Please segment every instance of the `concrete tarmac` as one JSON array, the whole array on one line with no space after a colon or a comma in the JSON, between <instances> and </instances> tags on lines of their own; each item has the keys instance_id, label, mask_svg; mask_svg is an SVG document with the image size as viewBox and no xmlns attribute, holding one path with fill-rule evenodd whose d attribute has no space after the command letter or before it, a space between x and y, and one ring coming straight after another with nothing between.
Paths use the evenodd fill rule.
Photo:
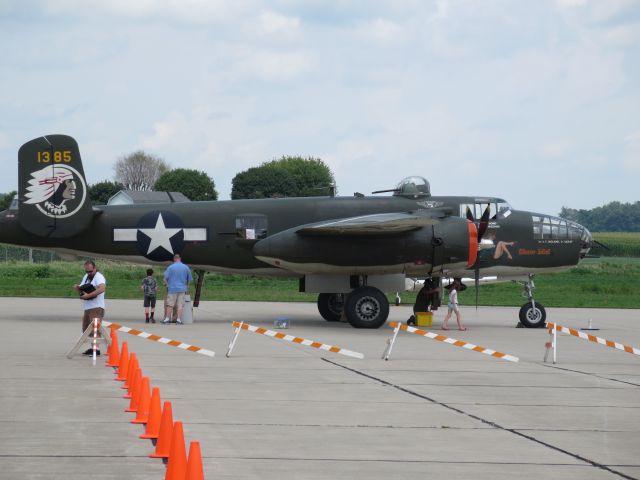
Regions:
<instances>
[{"instance_id":1,"label":"concrete tarmac","mask_svg":"<svg viewBox=\"0 0 640 480\"><path fill-rule=\"evenodd\" d=\"M194 314L195 324L182 326L144 325L141 301L108 300L106 319L216 351L214 359L122 333L153 386L159 386L163 400L172 400L174 419L184 422L185 441L200 440L206 478L261 479L391 478L502 479L524 478L585 479L640 478L640 357L558 334L558 364L543 364L546 329L515 329L518 308L462 308L467 331L439 332L521 358L517 364L401 332L388 362L380 359L392 329L356 330L345 324L322 321L314 304L218 302L202 302ZM80 335L80 304L76 299L0 298L0 479L163 479L165 468L161 461L146 456L154 450L150 441L138 439L144 427L130 423L133 414L122 411L129 405L102 356L95 368L88 357L65 358ZM636 347L640 346L640 310L549 309L547 319L572 328L586 327L590 318L598 330L590 333ZM363 361L242 331L231 358L224 357L233 331L230 322L238 319L269 329L280 315L290 318L291 327L283 332L364 353ZM410 306L391 307L390 320L407 320ZM440 310L434 314L436 332L446 311Z\"/></svg>"}]
</instances>

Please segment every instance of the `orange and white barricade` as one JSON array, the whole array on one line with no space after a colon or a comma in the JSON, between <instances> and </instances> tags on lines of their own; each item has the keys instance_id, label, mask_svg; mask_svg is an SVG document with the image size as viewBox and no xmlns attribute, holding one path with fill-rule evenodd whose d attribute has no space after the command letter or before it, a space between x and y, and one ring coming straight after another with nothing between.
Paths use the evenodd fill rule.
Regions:
<instances>
[{"instance_id":1,"label":"orange and white barricade","mask_svg":"<svg viewBox=\"0 0 640 480\"><path fill-rule=\"evenodd\" d=\"M556 332L560 332L589 341L590 342L630 353L636 355L640 355L640 349L630 346L622 344L596 336L584 333L578 330L570 328L551 322L547 322L547 326L550 337L550 341L545 344L546 350L544 358L544 362L546 362L550 350L553 350L553 363L556 364L557 344L557 336Z\"/></svg>"},{"instance_id":2,"label":"orange and white barricade","mask_svg":"<svg viewBox=\"0 0 640 480\"><path fill-rule=\"evenodd\" d=\"M110 327L119 331L123 332L149 340L200 354L211 357L215 357L215 352L201 347L190 345L186 343L170 339L146 332L131 328L115 323L105 321L101 321L105 326Z\"/></svg>"},{"instance_id":3,"label":"orange and white barricade","mask_svg":"<svg viewBox=\"0 0 640 480\"><path fill-rule=\"evenodd\" d=\"M511 355L490 349L467 342L416 328L397 322L392 322L388 325L394 329L393 337L387 340L388 344L382 356L383 360L388 360L397 336L400 330L415 334L441 342L450 344L454 346L481 353L512 362L518 362L520 358Z\"/></svg>"},{"instance_id":4,"label":"orange and white barricade","mask_svg":"<svg viewBox=\"0 0 640 480\"><path fill-rule=\"evenodd\" d=\"M234 347L239 334L241 330L245 330L293 343L336 353L354 358L363 359L365 355L339 347L321 343L315 341L277 332L260 327L253 326L243 322L234 321L232 325L235 329L234 335L230 341L228 350L226 356L229 358Z\"/></svg>"}]
</instances>

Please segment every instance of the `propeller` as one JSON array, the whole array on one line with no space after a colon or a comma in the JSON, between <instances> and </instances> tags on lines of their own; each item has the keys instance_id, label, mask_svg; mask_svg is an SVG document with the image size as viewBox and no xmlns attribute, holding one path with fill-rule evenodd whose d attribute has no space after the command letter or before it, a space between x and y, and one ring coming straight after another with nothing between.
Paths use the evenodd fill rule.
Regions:
<instances>
[{"instance_id":1,"label":"propeller","mask_svg":"<svg viewBox=\"0 0 640 480\"><path fill-rule=\"evenodd\" d=\"M479 221L477 232L477 243L479 244L487 230L489 223L490 213L490 205L488 204ZM476 298L476 309L477 311L479 300L479 288L480 270L478 258L477 258L473 266L474 266L474 279ZM475 224L474 216L469 207L467 205L466 214L466 218Z\"/></svg>"}]
</instances>

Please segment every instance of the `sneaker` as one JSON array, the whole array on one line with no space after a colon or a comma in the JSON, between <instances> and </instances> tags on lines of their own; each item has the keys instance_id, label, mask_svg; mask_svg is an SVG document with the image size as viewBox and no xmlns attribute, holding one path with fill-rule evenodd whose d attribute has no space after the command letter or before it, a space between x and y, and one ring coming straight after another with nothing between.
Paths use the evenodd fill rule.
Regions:
<instances>
[{"instance_id":1,"label":"sneaker","mask_svg":"<svg viewBox=\"0 0 640 480\"><path fill-rule=\"evenodd\" d=\"M177 325L183 325L183 321L182 323L181 319L177 319L176 322Z\"/></svg>"},{"instance_id":2,"label":"sneaker","mask_svg":"<svg viewBox=\"0 0 640 480\"><path fill-rule=\"evenodd\" d=\"M162 324L166 324L165 325L170 323L170 319L169 318L165 318L162 322Z\"/></svg>"},{"instance_id":3,"label":"sneaker","mask_svg":"<svg viewBox=\"0 0 640 480\"><path fill-rule=\"evenodd\" d=\"M83 355L88 356L92 356L93 354L93 350L94 349L90 348L83 352ZM96 356L100 356L100 350L96 350Z\"/></svg>"},{"instance_id":4,"label":"sneaker","mask_svg":"<svg viewBox=\"0 0 640 480\"><path fill-rule=\"evenodd\" d=\"M149 323L149 319L147 319L146 318L145 323Z\"/></svg>"},{"instance_id":5,"label":"sneaker","mask_svg":"<svg viewBox=\"0 0 640 480\"><path fill-rule=\"evenodd\" d=\"M151 323L155 324L156 323L155 319L152 318L151 321Z\"/></svg>"}]
</instances>

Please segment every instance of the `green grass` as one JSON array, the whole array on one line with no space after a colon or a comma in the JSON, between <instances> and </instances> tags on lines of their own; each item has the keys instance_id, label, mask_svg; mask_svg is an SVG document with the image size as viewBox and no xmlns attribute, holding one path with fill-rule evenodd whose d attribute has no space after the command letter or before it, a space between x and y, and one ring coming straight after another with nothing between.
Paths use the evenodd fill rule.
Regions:
<instances>
[{"instance_id":1,"label":"green grass","mask_svg":"<svg viewBox=\"0 0 640 480\"><path fill-rule=\"evenodd\" d=\"M587 258L578 266L560 273L538 275L534 278L535 286L535 298L547 307L590 307L613 308L640 308L640 258ZM524 304L523 288L510 282L485 285L480 288L480 305L501 305L514 306ZM461 304L475 304L475 292L472 287L460 294Z\"/></svg>"},{"instance_id":2,"label":"green grass","mask_svg":"<svg viewBox=\"0 0 640 480\"><path fill-rule=\"evenodd\" d=\"M561 273L536 275L535 299L550 307L583 307L640 308L640 258L611 258L587 258L579 266ZM76 298L77 294L72 286L80 281L83 271L82 262L61 262L42 264L31 264L24 262L0 263L0 296L41 297L63 297ZM317 294L298 293L298 279L264 278L236 275L226 275L207 273L201 300L280 301L316 302ZM107 279L107 298L143 299L139 286L147 267L106 261L100 261L98 266ZM519 306L527 301L522 297L523 287L509 282L484 285L480 288L479 305ZM460 293L460 304L465 305L475 305L475 291L472 284L468 289ZM413 303L416 293L403 292L401 296L403 304ZM162 269L156 269L156 278L161 279ZM394 295L389 295L390 302L394 300ZM164 290L158 294L164 297Z\"/></svg>"}]
</instances>

